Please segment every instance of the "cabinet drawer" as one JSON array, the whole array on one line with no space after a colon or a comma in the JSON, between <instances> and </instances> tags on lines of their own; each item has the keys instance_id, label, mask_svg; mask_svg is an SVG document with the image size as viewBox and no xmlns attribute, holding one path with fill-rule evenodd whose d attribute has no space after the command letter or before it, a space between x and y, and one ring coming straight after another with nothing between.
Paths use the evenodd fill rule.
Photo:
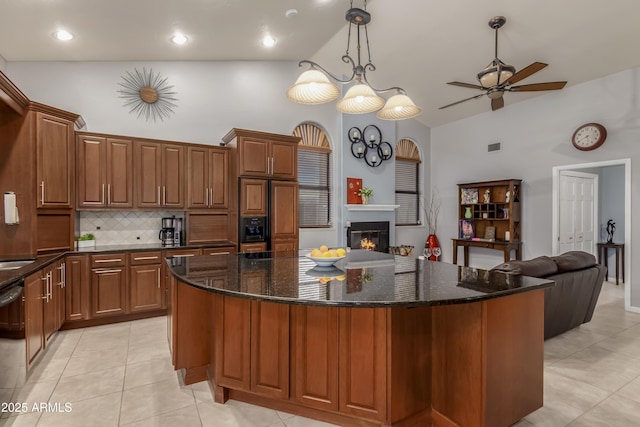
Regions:
<instances>
[{"instance_id":1,"label":"cabinet drawer","mask_svg":"<svg viewBox=\"0 0 640 427\"><path fill-rule=\"evenodd\" d=\"M115 266L124 266L126 263L126 255L123 253L112 253L110 254L91 255L91 268L99 268Z\"/></svg>"},{"instance_id":2,"label":"cabinet drawer","mask_svg":"<svg viewBox=\"0 0 640 427\"><path fill-rule=\"evenodd\" d=\"M161 251L151 251L149 252L134 252L129 254L129 262L131 266L135 265L158 264L161 262Z\"/></svg>"}]
</instances>

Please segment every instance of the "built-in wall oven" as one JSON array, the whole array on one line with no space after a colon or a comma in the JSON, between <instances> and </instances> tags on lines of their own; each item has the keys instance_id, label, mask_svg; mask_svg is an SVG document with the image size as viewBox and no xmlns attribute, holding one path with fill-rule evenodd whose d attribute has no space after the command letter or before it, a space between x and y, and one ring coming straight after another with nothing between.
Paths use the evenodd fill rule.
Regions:
<instances>
[{"instance_id":1,"label":"built-in wall oven","mask_svg":"<svg viewBox=\"0 0 640 427\"><path fill-rule=\"evenodd\" d=\"M240 217L240 242L242 243L265 242L267 238L267 221L266 217Z\"/></svg>"}]
</instances>

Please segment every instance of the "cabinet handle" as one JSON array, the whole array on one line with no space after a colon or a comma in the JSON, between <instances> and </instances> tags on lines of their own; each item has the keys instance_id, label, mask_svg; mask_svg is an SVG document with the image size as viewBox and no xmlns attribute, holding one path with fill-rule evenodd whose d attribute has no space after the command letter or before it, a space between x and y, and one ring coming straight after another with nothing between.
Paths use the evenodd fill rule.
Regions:
<instances>
[{"instance_id":1,"label":"cabinet handle","mask_svg":"<svg viewBox=\"0 0 640 427\"><path fill-rule=\"evenodd\" d=\"M210 206L213 206L214 202L213 193L213 187L211 187L210 190Z\"/></svg>"},{"instance_id":2,"label":"cabinet handle","mask_svg":"<svg viewBox=\"0 0 640 427\"><path fill-rule=\"evenodd\" d=\"M45 292L45 296L41 298L47 302L49 301L49 273L47 273L47 275L40 280L46 281L45 282L46 290Z\"/></svg>"},{"instance_id":3,"label":"cabinet handle","mask_svg":"<svg viewBox=\"0 0 640 427\"><path fill-rule=\"evenodd\" d=\"M45 203L44 198L45 200L45 183L43 180L41 183L41 205L44 205Z\"/></svg>"},{"instance_id":4,"label":"cabinet handle","mask_svg":"<svg viewBox=\"0 0 640 427\"><path fill-rule=\"evenodd\" d=\"M112 204L111 203L111 195L110 184L109 182L107 189L108 205Z\"/></svg>"},{"instance_id":5,"label":"cabinet handle","mask_svg":"<svg viewBox=\"0 0 640 427\"><path fill-rule=\"evenodd\" d=\"M209 198L208 200L209 193L208 188L205 188L205 206L209 207Z\"/></svg>"},{"instance_id":6,"label":"cabinet handle","mask_svg":"<svg viewBox=\"0 0 640 427\"><path fill-rule=\"evenodd\" d=\"M135 261L142 260L149 260L158 259L158 256L146 256L142 257L135 257L134 259Z\"/></svg>"},{"instance_id":7,"label":"cabinet handle","mask_svg":"<svg viewBox=\"0 0 640 427\"><path fill-rule=\"evenodd\" d=\"M122 269L97 269L92 271L98 274L107 273L117 273L122 271Z\"/></svg>"},{"instance_id":8,"label":"cabinet handle","mask_svg":"<svg viewBox=\"0 0 640 427\"><path fill-rule=\"evenodd\" d=\"M161 204L161 195L160 190L161 192L160 186L158 186L157 199L157 205L160 206Z\"/></svg>"},{"instance_id":9,"label":"cabinet handle","mask_svg":"<svg viewBox=\"0 0 640 427\"><path fill-rule=\"evenodd\" d=\"M271 157L271 175L275 174L274 173L274 157Z\"/></svg>"},{"instance_id":10,"label":"cabinet handle","mask_svg":"<svg viewBox=\"0 0 640 427\"><path fill-rule=\"evenodd\" d=\"M196 256L193 254L182 254L180 255L175 255L171 256L174 258L189 257Z\"/></svg>"},{"instance_id":11,"label":"cabinet handle","mask_svg":"<svg viewBox=\"0 0 640 427\"><path fill-rule=\"evenodd\" d=\"M159 290L161 286L160 285L160 268L158 268L157 273L157 284Z\"/></svg>"},{"instance_id":12,"label":"cabinet handle","mask_svg":"<svg viewBox=\"0 0 640 427\"><path fill-rule=\"evenodd\" d=\"M119 259L107 259L103 260L95 260L95 263L103 263L116 262L120 262L123 260Z\"/></svg>"},{"instance_id":13,"label":"cabinet handle","mask_svg":"<svg viewBox=\"0 0 640 427\"><path fill-rule=\"evenodd\" d=\"M105 184L102 184L102 191L101 204L104 204L105 202Z\"/></svg>"}]
</instances>

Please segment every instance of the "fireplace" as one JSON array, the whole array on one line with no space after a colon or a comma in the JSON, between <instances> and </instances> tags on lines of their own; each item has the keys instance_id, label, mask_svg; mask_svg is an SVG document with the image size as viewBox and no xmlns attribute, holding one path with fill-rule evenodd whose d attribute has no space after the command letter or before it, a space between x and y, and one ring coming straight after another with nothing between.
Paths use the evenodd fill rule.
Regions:
<instances>
[{"instance_id":1,"label":"fireplace","mask_svg":"<svg viewBox=\"0 0 640 427\"><path fill-rule=\"evenodd\" d=\"M372 250L380 252L388 252L389 244L389 221L382 222L352 222L347 230L347 246L353 249L361 249Z\"/></svg>"}]
</instances>

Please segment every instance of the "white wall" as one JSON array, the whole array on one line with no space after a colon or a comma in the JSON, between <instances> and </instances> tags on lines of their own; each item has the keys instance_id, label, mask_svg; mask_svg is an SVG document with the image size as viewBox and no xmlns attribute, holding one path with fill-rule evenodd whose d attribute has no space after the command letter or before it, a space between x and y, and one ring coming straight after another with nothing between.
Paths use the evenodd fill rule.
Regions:
<instances>
[{"instance_id":1,"label":"white wall","mask_svg":"<svg viewBox=\"0 0 640 427\"><path fill-rule=\"evenodd\" d=\"M432 184L442 198L440 242L455 236L457 228L456 195L456 183L509 178L523 178L522 227L523 259L551 253L552 167L557 166L627 158L640 159L640 106L638 99L640 92L640 69L636 68L537 97L530 100L513 104L519 94L510 92L505 95L506 107L494 112L490 112L431 129ZM595 151L581 152L571 146L571 136L577 127L585 122L600 122L608 129L608 138L604 145ZM492 267L502 262L501 252L476 250L470 250L470 265L480 267ZM631 306L640 307L640 283L631 283ZM632 212L639 210L640 184L632 187ZM487 153L487 143L502 141L502 152ZM640 243L640 230L637 226L631 232L631 242L626 242L629 249L635 241ZM450 242L443 247L445 261L452 260L452 247ZM640 252L636 252L626 261L631 265L640 265ZM640 182L640 171L631 168L631 182ZM490 102L485 97L472 102Z\"/></svg>"}]
</instances>

